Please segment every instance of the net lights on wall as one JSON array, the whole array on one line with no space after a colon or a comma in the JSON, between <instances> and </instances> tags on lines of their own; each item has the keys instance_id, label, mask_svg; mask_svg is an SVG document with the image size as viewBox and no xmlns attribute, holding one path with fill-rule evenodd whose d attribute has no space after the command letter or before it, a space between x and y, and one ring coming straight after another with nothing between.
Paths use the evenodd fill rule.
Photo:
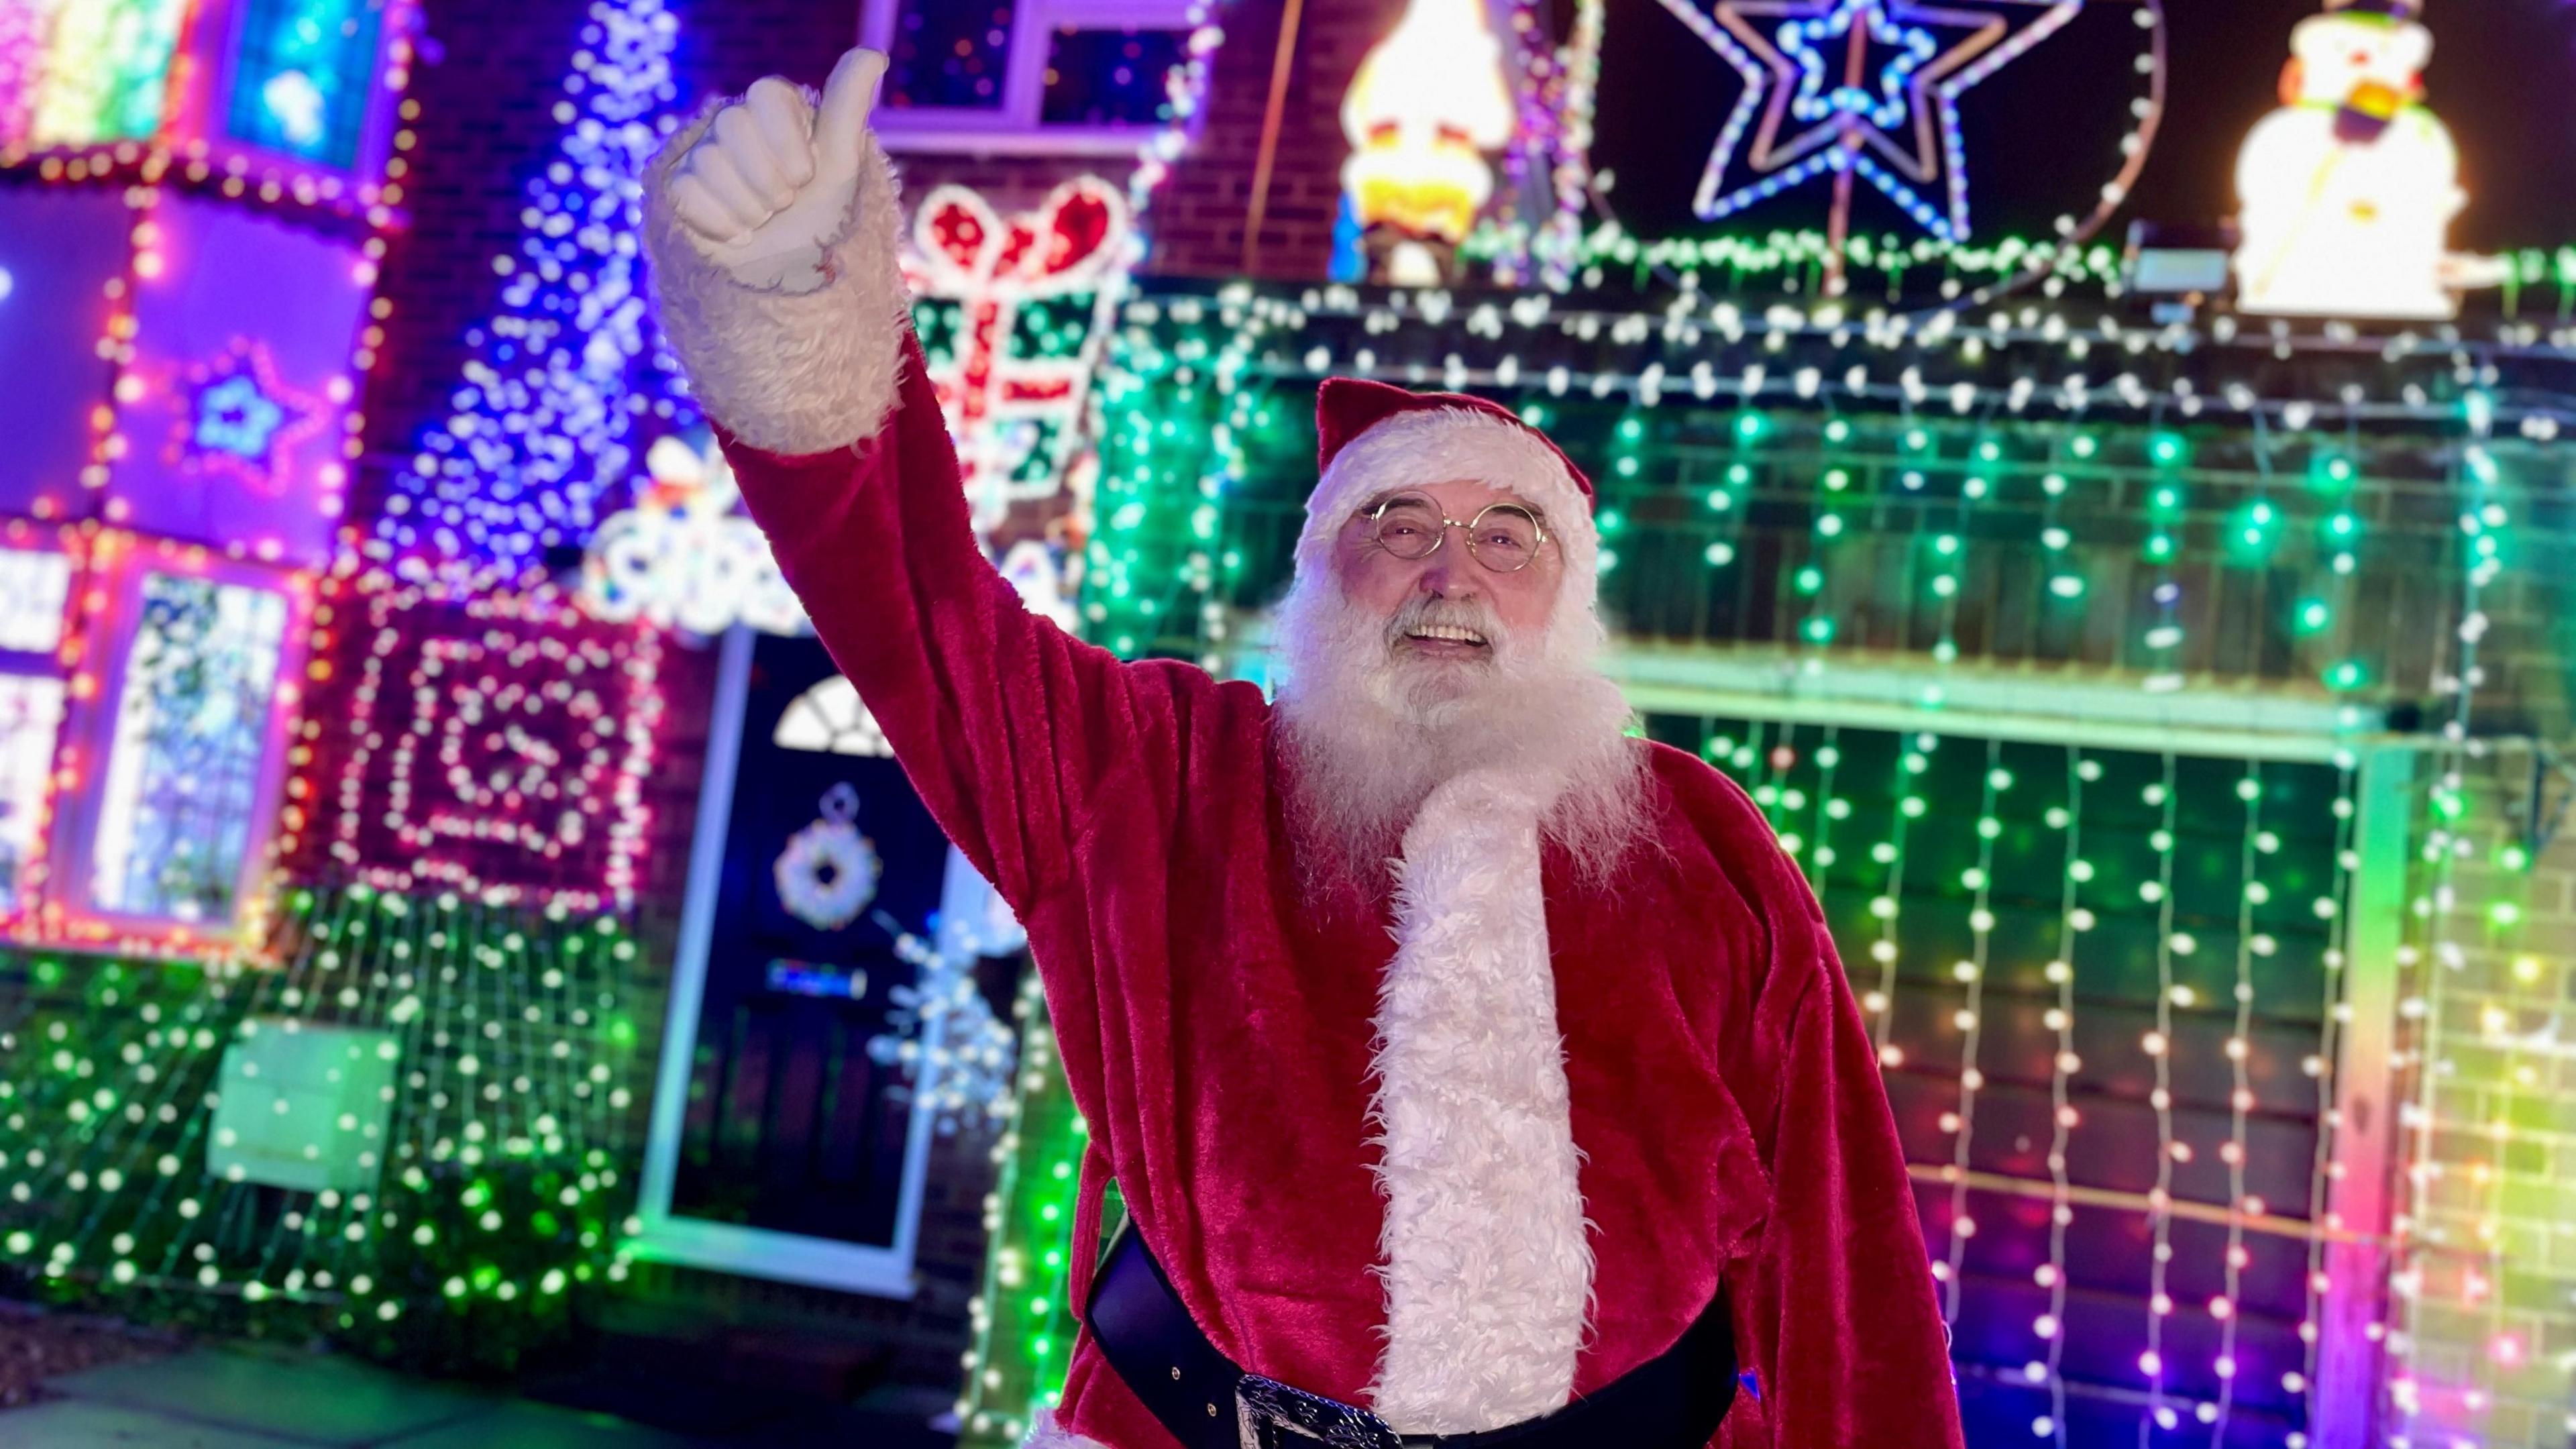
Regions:
<instances>
[{"instance_id":1,"label":"net lights on wall","mask_svg":"<svg viewBox=\"0 0 2576 1449\"><path fill-rule=\"evenodd\" d=\"M2380 375L2391 400L2260 397L2200 352L2162 388L2144 381L2166 335L2037 310L1918 332L1895 318L1783 309L1757 317L1727 304L1662 315L1558 311L1542 298L1454 311L1437 292L1363 306L1355 296L1254 294L1248 290L1157 298L1130 306L1103 390L1105 430L1083 614L1101 641L1123 653L1165 650L1214 656L1225 609L1258 607L1277 578L1277 512L1296 502L1255 484L1307 444L1299 397L1309 378L1350 371L1416 386L1476 388L1517 400L1524 414L1607 461L1601 518L1607 583L1636 630L1696 634L1758 606L1725 578L1741 561L1756 494L1775 524L1785 503L1810 520L1805 541L1776 547L1797 641L1812 649L1909 646L1944 664L1964 655L1969 600L1990 629L1999 569L2030 580L2033 596L2015 615L2063 650L2117 622L2120 646L2103 660L2139 669L2151 690L2177 690L2233 643L2234 630L2195 636L2241 570L2283 570L2295 598L2248 598L2313 685L2347 695L2380 687L2392 662L2347 604L2367 559L2384 569L2430 545L2375 538L2362 463L2391 466L2350 430L2359 421L2415 419L2436 433L2457 431L2457 416L2420 399L2429 370ZM2131 369L2094 386L2079 373L2054 388L1993 382L1996 370L2052 360ZM2556 416L2535 410L2520 422L2528 441L2554 435ZM1851 635L1852 608L1876 622L1877 638ZM2208 445L2196 433L2259 419ZM1679 568L1683 546L1706 580ZM2543 466L2526 444L2515 467Z\"/></svg>"},{"instance_id":2,"label":"net lights on wall","mask_svg":"<svg viewBox=\"0 0 2576 1449\"><path fill-rule=\"evenodd\" d=\"M625 1277L617 1246L632 1193L619 1148L637 1037L625 992L638 948L615 921L568 912L495 910L451 893L409 898L357 889L334 893L289 890L280 901L281 959L273 969L34 953L18 957L31 985L26 1011L0 1030L0 1268L52 1301L107 1305L222 1330L327 1337L362 1352L458 1368L510 1368L525 1348L561 1328L578 1287Z\"/></svg>"}]
</instances>

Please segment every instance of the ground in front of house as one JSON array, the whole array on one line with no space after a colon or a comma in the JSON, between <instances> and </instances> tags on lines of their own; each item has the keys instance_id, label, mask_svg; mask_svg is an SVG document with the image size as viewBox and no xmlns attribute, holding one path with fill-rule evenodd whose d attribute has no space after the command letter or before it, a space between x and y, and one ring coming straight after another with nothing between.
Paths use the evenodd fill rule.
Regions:
<instances>
[{"instance_id":1,"label":"ground in front of house","mask_svg":"<svg viewBox=\"0 0 2576 1449\"><path fill-rule=\"evenodd\" d=\"M411 1377L354 1360L259 1344L187 1343L95 1319L0 1315L0 1444L31 1449L545 1449L799 1449L865 1444L874 1449L945 1449L954 1439L926 1427L931 1410L918 1393L880 1392L855 1405L773 1405L773 1411L709 1415L683 1402L638 1395L618 1407L678 1427L656 1427L608 1413L540 1402L470 1386ZM571 1395L598 1401L598 1391Z\"/></svg>"}]
</instances>

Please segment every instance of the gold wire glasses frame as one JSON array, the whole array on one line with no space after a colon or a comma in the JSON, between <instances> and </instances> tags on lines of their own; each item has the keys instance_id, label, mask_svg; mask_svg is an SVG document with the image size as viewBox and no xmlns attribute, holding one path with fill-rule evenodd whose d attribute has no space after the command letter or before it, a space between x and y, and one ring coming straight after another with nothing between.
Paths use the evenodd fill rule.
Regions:
<instances>
[{"instance_id":1,"label":"gold wire glasses frame","mask_svg":"<svg viewBox=\"0 0 2576 1449\"><path fill-rule=\"evenodd\" d=\"M1520 505L1502 502L1490 504L1466 521L1448 518L1440 507L1425 495L1404 493L1380 501L1361 514L1375 523L1374 542L1396 557L1412 562L1428 557L1443 546L1449 528L1465 529L1468 553L1489 572L1514 573L1529 567L1550 535L1535 513Z\"/></svg>"}]
</instances>

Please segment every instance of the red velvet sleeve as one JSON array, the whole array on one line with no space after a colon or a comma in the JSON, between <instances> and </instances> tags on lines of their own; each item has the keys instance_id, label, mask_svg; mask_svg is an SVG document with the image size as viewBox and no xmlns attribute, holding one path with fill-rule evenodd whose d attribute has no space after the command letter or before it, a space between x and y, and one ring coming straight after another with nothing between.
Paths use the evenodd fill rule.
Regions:
<instances>
[{"instance_id":1,"label":"red velvet sleeve","mask_svg":"<svg viewBox=\"0 0 2576 1449\"><path fill-rule=\"evenodd\" d=\"M1770 909L1774 957L1755 1012L1756 1051L1774 1090L1770 1119L1751 1118L1773 1187L1767 1220L1754 1260L1738 1267L1731 1290L1742 1365L1757 1376L1759 1400L1742 1395L1717 1442L1726 1449L1953 1449L1963 1444L1946 1337L1909 1179L1873 1046L1808 888L1783 859L1772 889L1790 902Z\"/></svg>"},{"instance_id":2,"label":"red velvet sleeve","mask_svg":"<svg viewBox=\"0 0 2576 1449\"><path fill-rule=\"evenodd\" d=\"M973 533L954 450L913 335L905 331L900 385L892 414L875 437L834 452L786 457L723 438L747 504L835 662L856 686L936 820L1025 922L1042 895L1069 882L1075 838L1090 811L1096 784L1115 761L1150 747L1172 714L1153 700L1189 688L1189 670L1129 665L1032 614L988 560Z\"/></svg>"}]
</instances>

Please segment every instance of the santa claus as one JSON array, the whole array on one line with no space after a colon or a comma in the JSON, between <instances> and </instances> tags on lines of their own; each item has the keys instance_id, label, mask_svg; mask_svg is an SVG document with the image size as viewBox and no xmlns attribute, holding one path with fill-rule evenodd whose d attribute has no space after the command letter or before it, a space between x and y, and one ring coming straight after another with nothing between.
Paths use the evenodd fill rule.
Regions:
<instances>
[{"instance_id":1,"label":"santa claus","mask_svg":"<svg viewBox=\"0 0 2576 1449\"><path fill-rule=\"evenodd\" d=\"M865 124L884 58L853 51L815 102L775 77L674 139L647 178L648 240L665 325L788 577L940 822L1026 923L1074 1098L1090 1124L1073 1246L1083 1326L1058 1408L1034 1442L1139 1449L1264 1445L1693 1449L1706 1443L1885 1449L1960 1443L1941 1318L1876 1059L1810 891L1747 796L1696 758L1629 737L1630 710L1604 675L1591 485L1546 438L1491 402L1336 381L1321 394L1322 466L1277 632L1286 679L1276 699L1173 662L1124 663L1032 615L979 551L899 275L897 180ZM1098 1204L1115 1178L1133 1230L1102 1251Z\"/></svg>"}]
</instances>

